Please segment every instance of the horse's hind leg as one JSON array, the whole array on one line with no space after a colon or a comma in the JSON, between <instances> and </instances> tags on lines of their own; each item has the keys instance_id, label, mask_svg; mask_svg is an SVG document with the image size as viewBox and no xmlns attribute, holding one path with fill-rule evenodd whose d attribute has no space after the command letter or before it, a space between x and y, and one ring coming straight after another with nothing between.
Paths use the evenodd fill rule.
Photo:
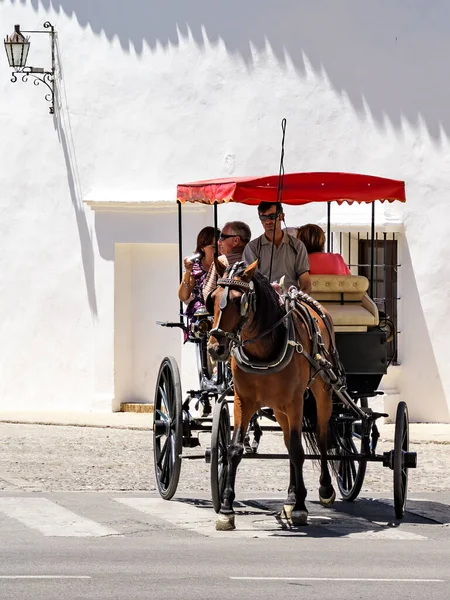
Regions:
<instances>
[{"instance_id":1,"label":"horse's hind leg","mask_svg":"<svg viewBox=\"0 0 450 600\"><path fill-rule=\"evenodd\" d=\"M317 413L317 429L316 431L318 444L321 457L320 463L321 469L319 495L319 499L322 505L327 506L333 504L336 496L332 483L327 459L329 423L332 411L332 399L331 390L327 390L324 382L318 378L311 387L313 393L316 401Z\"/></svg>"},{"instance_id":2,"label":"horse's hind leg","mask_svg":"<svg viewBox=\"0 0 450 600\"><path fill-rule=\"evenodd\" d=\"M242 458L244 450L244 439L249 423L251 416L255 413L256 406L244 406L235 391L234 406L234 427L233 436L228 451L228 470L222 504L216 524L216 530L226 531L235 529L235 515L233 507L233 503L235 498L235 484L237 468Z\"/></svg>"}]
</instances>

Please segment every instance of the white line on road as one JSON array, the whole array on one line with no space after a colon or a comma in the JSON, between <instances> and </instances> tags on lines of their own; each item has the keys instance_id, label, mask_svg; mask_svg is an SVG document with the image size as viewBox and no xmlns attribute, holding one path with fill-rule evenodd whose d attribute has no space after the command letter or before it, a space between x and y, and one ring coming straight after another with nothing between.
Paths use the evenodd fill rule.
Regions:
<instances>
[{"instance_id":1,"label":"white line on road","mask_svg":"<svg viewBox=\"0 0 450 600\"><path fill-rule=\"evenodd\" d=\"M15 519L27 526L37 530L45 536L78 537L98 537L110 535L119 535L117 531L94 521L80 516L44 498L8 497L2 497L0 501L0 511L7 516Z\"/></svg>"},{"instance_id":2,"label":"white line on road","mask_svg":"<svg viewBox=\"0 0 450 600\"><path fill-rule=\"evenodd\" d=\"M91 576L78 576L56 575L0 575L0 579L4 580L5 579L17 579L22 580L27 579L25 580L32 579L44 579L42 580L51 579L91 579Z\"/></svg>"},{"instance_id":3,"label":"white line on road","mask_svg":"<svg viewBox=\"0 0 450 600\"><path fill-rule=\"evenodd\" d=\"M196 507L189 504L183 503L176 501L168 502L159 498L136 497L132 498L115 498L116 501L129 507L142 512L165 520L174 525L185 529L196 530L198 526L205 527L212 526L214 519L213 513L211 509L205 509Z\"/></svg>"},{"instance_id":4,"label":"white line on road","mask_svg":"<svg viewBox=\"0 0 450 600\"><path fill-rule=\"evenodd\" d=\"M354 539L372 539L395 540L412 540L416 541L421 540L427 540L428 538L419 534L406 531L399 529L387 528L389 529L373 530L369 530L361 532L352 532L345 536L346 537Z\"/></svg>"},{"instance_id":5,"label":"white line on road","mask_svg":"<svg viewBox=\"0 0 450 600\"><path fill-rule=\"evenodd\" d=\"M152 516L160 518L177 527L191 531L209 537L224 537L224 531L216 531L215 527L215 523L217 516L211 508L201 508L184 502L174 501L168 502L159 498L136 497L132 498L115 498L115 501ZM234 537L257 538L270 536L274 531L258 531L253 527L253 523L244 520L242 516L237 515L236 530L230 534Z\"/></svg>"},{"instance_id":6,"label":"white line on road","mask_svg":"<svg viewBox=\"0 0 450 600\"><path fill-rule=\"evenodd\" d=\"M400 582L415 583L439 583L444 582L447 580L439 579L412 579L404 578L400 579L396 578L344 578L322 577L246 577L232 576L229 578L233 580L266 581L325 581L348 582L392 582L396 583Z\"/></svg>"}]
</instances>

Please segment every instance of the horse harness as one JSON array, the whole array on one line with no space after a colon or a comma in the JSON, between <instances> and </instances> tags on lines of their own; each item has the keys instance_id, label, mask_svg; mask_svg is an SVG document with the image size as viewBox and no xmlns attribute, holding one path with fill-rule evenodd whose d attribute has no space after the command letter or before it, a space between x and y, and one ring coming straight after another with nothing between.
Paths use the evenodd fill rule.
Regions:
<instances>
[{"instance_id":1,"label":"horse harness","mask_svg":"<svg viewBox=\"0 0 450 600\"><path fill-rule=\"evenodd\" d=\"M228 277L217 279L217 285L225 288L219 304L220 313L216 327L210 331L209 335L218 338L223 337L229 339L233 343L232 353L238 366L245 372L255 374L270 374L279 372L289 364L295 351L303 355L310 364L310 379L307 386L320 374L327 383L345 385L345 374L335 346L330 321L322 306L313 298L291 286L287 294L283 295L286 313L273 325L256 336L246 340L241 340L240 334L249 316L250 309L256 310L256 294L253 281L247 282L233 278L238 262L232 268ZM281 325L285 327L284 343L279 355L273 360L268 362L248 357L244 350L245 346L253 343L264 337ZM243 291L240 304L240 312L242 320L235 334L220 329L220 322L222 314L228 303L230 289L236 289ZM304 324L312 344L312 350L310 355L297 340L293 316L295 312ZM327 351L318 326L318 319L312 315L305 305L311 308L323 321L327 329L330 340L330 351Z\"/></svg>"}]
</instances>

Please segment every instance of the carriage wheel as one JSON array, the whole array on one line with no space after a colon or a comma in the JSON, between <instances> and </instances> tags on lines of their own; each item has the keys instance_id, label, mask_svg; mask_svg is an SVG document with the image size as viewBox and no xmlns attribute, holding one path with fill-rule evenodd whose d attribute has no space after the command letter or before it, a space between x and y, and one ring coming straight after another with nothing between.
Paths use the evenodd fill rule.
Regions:
<instances>
[{"instance_id":1,"label":"carriage wheel","mask_svg":"<svg viewBox=\"0 0 450 600\"><path fill-rule=\"evenodd\" d=\"M182 398L181 383L177 363L173 357L166 357L162 362L159 370L156 387L154 403L154 420L153 433L155 473L159 493L163 499L170 500L176 492L180 474L183 433Z\"/></svg>"},{"instance_id":2,"label":"carriage wheel","mask_svg":"<svg viewBox=\"0 0 450 600\"><path fill-rule=\"evenodd\" d=\"M356 499L360 492L364 481L366 471L367 461L363 460L353 460L343 460L339 461L338 465L337 482L342 499L348 501L352 501ZM346 456L363 453L361 440L358 440L359 451L354 441L358 439L353 433L352 428L344 426L343 430L339 430L339 452Z\"/></svg>"},{"instance_id":3,"label":"carriage wheel","mask_svg":"<svg viewBox=\"0 0 450 600\"><path fill-rule=\"evenodd\" d=\"M408 468L405 455L409 450L409 419L407 406L405 402L399 402L397 409L395 426L394 445L393 470L394 492L394 500L395 514L397 519L403 518L405 511L407 493L408 475Z\"/></svg>"},{"instance_id":4,"label":"carriage wheel","mask_svg":"<svg viewBox=\"0 0 450 600\"><path fill-rule=\"evenodd\" d=\"M216 514L220 511L228 473L228 449L230 442L230 417L228 405L226 398L227 390L216 403L214 407L211 441L211 451L210 466L212 503Z\"/></svg>"}]
</instances>

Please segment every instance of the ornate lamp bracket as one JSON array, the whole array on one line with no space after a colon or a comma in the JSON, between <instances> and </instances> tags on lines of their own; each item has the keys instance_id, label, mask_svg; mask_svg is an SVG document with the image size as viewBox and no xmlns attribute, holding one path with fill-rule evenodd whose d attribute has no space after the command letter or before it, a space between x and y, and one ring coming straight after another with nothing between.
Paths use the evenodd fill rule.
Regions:
<instances>
[{"instance_id":1,"label":"ornate lamp bracket","mask_svg":"<svg viewBox=\"0 0 450 600\"><path fill-rule=\"evenodd\" d=\"M45 95L45 100L50 103L49 110L49 114L54 114L55 96L55 43L56 33L53 25L48 20L42 25L46 30L28 31L21 31L21 33L42 33L50 35L51 47L51 70L46 70L40 67L22 66L17 66L13 67L11 82L15 83L20 76L23 82L27 82L30 77L33 78L34 85L38 86L42 83L50 90Z\"/></svg>"}]
</instances>

